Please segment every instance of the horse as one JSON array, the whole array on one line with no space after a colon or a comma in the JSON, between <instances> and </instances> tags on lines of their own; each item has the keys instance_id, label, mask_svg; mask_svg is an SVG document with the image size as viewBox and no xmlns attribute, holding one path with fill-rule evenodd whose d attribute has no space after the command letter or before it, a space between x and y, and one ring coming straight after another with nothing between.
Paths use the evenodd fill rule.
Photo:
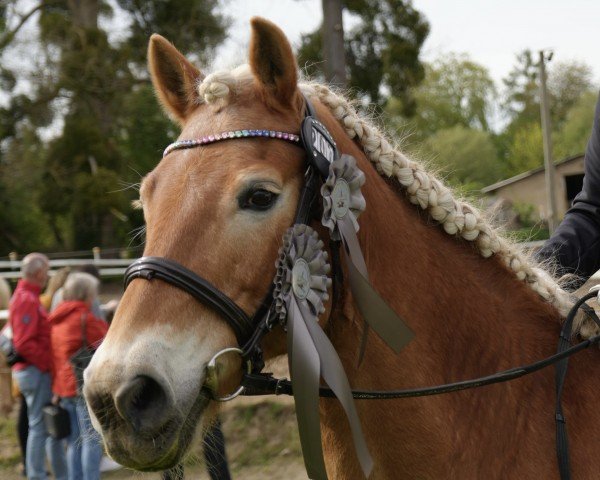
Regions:
<instances>
[{"instance_id":1,"label":"horse","mask_svg":"<svg viewBox=\"0 0 600 480\"><path fill-rule=\"evenodd\" d=\"M358 237L373 286L414 332L414 339L397 354L376 334L368 334L361 363L356 361L365 326L346 282L341 283L338 298L330 297L318 321L338 353L352 388L381 390L440 384L481 376L546 357L554 352L563 318L574 301L545 271L493 228L478 210L460 199L421 164L405 156L372 122L358 114L350 101L324 84L299 82L297 62L284 32L266 19L253 18L248 65L204 75L169 42L156 34L151 37L148 50L149 68L157 97L170 117L181 126L180 140L200 139L246 128L298 133L307 97L342 152L355 158L367 181L362 190L368 206L360 218ZM282 236L293 221L306 170L304 151L291 142L255 137L210 141L196 148L172 150L143 180L139 193L147 230L144 255L170 259L203 276L251 317L270 290ZM166 470L182 460L197 429L206 428L219 406L205 391L207 364L218 351L239 345L236 333L217 311L163 280L132 280L122 298L108 333L85 372L85 395L95 428L101 432L109 455L124 466L143 471ZM547 369L511 382L443 395L384 401L356 400L356 407L374 464L370 479L423 478L485 478L558 479L555 450L554 371ZM600 387L600 352L591 348L571 358L563 402L569 425L572 478L596 478L600 465L598 428L600 417L596 395ZM335 480L364 478L354 450L344 412L337 399L323 398L318 402L327 475ZM239 384L241 365L236 356L227 356L218 369L218 391L230 392ZM278 325L260 343L267 360L286 353L285 330ZM310 224L322 239L329 236L317 217ZM575 329L581 335L598 332L582 322Z\"/></svg>"}]
</instances>

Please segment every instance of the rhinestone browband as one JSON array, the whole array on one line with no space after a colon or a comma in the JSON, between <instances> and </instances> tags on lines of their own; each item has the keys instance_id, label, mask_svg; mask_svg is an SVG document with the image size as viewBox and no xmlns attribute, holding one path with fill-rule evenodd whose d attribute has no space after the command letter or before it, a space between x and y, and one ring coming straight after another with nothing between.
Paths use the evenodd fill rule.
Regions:
<instances>
[{"instance_id":1,"label":"rhinestone browband","mask_svg":"<svg viewBox=\"0 0 600 480\"><path fill-rule=\"evenodd\" d=\"M300 136L295 134L284 132L269 130L237 130L235 131L229 131L207 136L197 139L183 140L177 141L167 146L163 153L163 157L175 150L195 147L214 143L219 141L238 138L261 137L275 138L284 140L296 144L300 142Z\"/></svg>"}]
</instances>

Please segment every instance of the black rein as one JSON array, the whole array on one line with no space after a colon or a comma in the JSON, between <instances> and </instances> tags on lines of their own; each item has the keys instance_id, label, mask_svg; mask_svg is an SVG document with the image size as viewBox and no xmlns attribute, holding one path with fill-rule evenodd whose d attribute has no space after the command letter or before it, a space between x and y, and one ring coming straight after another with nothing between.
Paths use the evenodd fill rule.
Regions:
<instances>
[{"instance_id":1,"label":"black rein","mask_svg":"<svg viewBox=\"0 0 600 480\"><path fill-rule=\"evenodd\" d=\"M537 371L566 359L572 355L595 344L600 342L600 335L597 335L564 350L564 346L555 354L546 358L524 366L516 367L489 375L469 380L433 386L408 389L379 391L375 390L352 390L353 397L357 399L370 400L382 400L428 396L435 395L470 389L512 380ZM293 395L292 383L286 379L275 378L269 373L262 374L245 374L242 379L242 385L246 387L243 395ZM598 294L595 292L591 292L580 299L573 307L563 325L560 337L568 340L573 319L578 309L588 300ZM326 398L334 398L335 396L332 390L326 387L320 387L320 396ZM600 326L600 320L591 308L585 312Z\"/></svg>"}]
</instances>

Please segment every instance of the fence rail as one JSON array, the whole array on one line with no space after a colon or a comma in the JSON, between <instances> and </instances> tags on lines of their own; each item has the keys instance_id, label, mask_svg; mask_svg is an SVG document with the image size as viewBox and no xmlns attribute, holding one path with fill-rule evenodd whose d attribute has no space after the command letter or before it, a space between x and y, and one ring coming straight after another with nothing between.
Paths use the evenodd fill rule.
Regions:
<instances>
[{"instance_id":1,"label":"fence rail","mask_svg":"<svg viewBox=\"0 0 600 480\"><path fill-rule=\"evenodd\" d=\"M55 270L65 267L75 267L92 264L98 268L99 272L102 277L113 276L120 276L124 274L125 270L140 253L138 249L110 250L101 251L100 247L91 250L76 252L67 252L62 255L67 256L71 258L58 258L61 254L57 253L49 254L50 275L54 274ZM0 260L0 277L10 280L15 280L20 278L20 272L22 261L18 259L18 255L14 252L8 255L9 260ZM119 254L127 254L128 256L134 253L133 258L101 258L101 253L109 253L109 255ZM88 258L72 258L73 256L82 257Z\"/></svg>"},{"instance_id":2,"label":"fence rail","mask_svg":"<svg viewBox=\"0 0 600 480\"><path fill-rule=\"evenodd\" d=\"M102 251L102 252L111 254L132 253L136 254L134 258L110 258L104 259L100 257L101 251L99 248L95 248L90 251L72 252L63 253L63 255L70 255L89 258L56 258L61 254L49 254L50 275L52 276L58 269L65 267L75 267L92 264L97 267L101 277L122 277L126 269L135 259L141 253L134 249ZM19 260L16 253L11 253L8 260L0 260L0 277L9 280L18 280L21 276L21 270L22 260ZM0 310L0 328L8 318L8 310Z\"/></svg>"}]
</instances>

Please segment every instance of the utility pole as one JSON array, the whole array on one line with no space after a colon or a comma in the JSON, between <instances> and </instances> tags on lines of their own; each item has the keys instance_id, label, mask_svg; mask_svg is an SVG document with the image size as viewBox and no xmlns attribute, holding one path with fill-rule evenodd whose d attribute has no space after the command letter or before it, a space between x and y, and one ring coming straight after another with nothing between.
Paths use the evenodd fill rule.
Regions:
<instances>
[{"instance_id":1,"label":"utility pole","mask_svg":"<svg viewBox=\"0 0 600 480\"><path fill-rule=\"evenodd\" d=\"M545 64L546 61L551 61L553 54L552 50L547 53L540 49L539 56L540 97L541 119L543 138L545 177L547 200L547 214L549 231L551 235L559 223L556 217L555 178L555 169L553 160L549 106L546 82L547 78Z\"/></svg>"},{"instance_id":2,"label":"utility pole","mask_svg":"<svg viewBox=\"0 0 600 480\"><path fill-rule=\"evenodd\" d=\"M342 13L343 9L342 0L322 0L323 17L322 34L325 72L327 81L332 84L341 87L345 87L347 83L343 24Z\"/></svg>"}]
</instances>

